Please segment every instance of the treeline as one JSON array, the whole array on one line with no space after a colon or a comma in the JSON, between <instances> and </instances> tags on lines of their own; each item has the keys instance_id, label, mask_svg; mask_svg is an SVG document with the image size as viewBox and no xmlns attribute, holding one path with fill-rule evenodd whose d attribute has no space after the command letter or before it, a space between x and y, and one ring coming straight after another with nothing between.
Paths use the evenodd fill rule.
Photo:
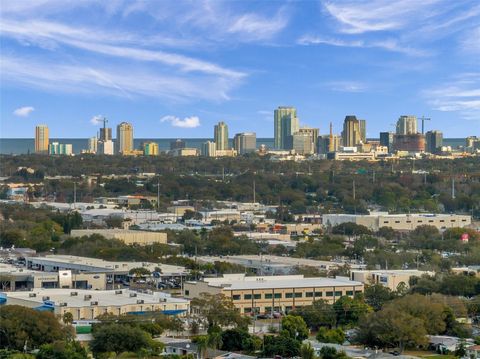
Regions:
<instances>
[{"instance_id":1,"label":"treeline","mask_svg":"<svg viewBox=\"0 0 480 359\"><path fill-rule=\"evenodd\" d=\"M222 200L253 201L253 181L256 185L256 199L266 204L284 205L290 213L319 212L332 212L365 213L368 207L374 205L393 212L423 211L434 212L463 211L480 215L480 170L480 158L436 161L429 160L403 161L394 164L384 163L313 161L297 163L293 162L273 162L265 158L253 155L244 157L215 159L209 158L174 158L166 156L155 158L137 158L110 156L51 157L47 156L3 156L4 172L10 176L11 181L30 181L44 184L33 189L32 196L51 194L61 201L73 201L73 180L50 180L25 176L25 170L16 171L19 166L32 166L41 173L52 175L71 175L77 178L77 200L90 201L99 196L111 196L135 193L156 196L158 180L161 184L161 204L166 207L171 200L188 198L192 200ZM158 177L146 181L139 187L134 179L139 172L157 173ZM85 174L98 175L99 182L93 185L78 179ZM451 197L451 180L453 174L456 178L456 197ZM130 178L108 179L104 176L112 174L130 175ZM413 167L431 172L427 175L420 173L412 173ZM1 196L6 197L6 187L0 191ZM355 199L353 195L353 179L356 185Z\"/></svg>"}]
</instances>

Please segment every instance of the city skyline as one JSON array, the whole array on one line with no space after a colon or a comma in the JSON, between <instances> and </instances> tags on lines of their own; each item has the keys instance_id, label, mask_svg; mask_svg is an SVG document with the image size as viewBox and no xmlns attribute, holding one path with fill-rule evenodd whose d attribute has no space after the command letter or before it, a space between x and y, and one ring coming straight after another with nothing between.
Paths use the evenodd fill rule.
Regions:
<instances>
[{"instance_id":1,"label":"city skyline","mask_svg":"<svg viewBox=\"0 0 480 359\"><path fill-rule=\"evenodd\" d=\"M129 122L136 128L136 137L210 137L212 125L221 121L228 123L231 134L247 131L256 132L258 137L272 137L273 110L279 105L293 105L298 108L299 125L320 128L320 134L328 134L330 121L334 123L334 132L338 134L345 115L352 114L368 122L366 137L377 137L381 131L387 131L400 115L405 113L432 118L424 130L439 130L451 137L465 137L475 133L480 115L478 59L480 28L475 20L480 14L480 6L474 1L452 3L445 0L391 2L383 0L364 2L341 1L333 3L326 1L288 3L236 2L156 3L121 1L109 5L98 2L70 3L47 0L41 2L17 3L2 2L2 40L1 129L3 138L22 138L34 124L46 123L57 137L71 137L72 127L77 138L90 138L101 117L105 116L116 123Z\"/></svg>"}]
</instances>

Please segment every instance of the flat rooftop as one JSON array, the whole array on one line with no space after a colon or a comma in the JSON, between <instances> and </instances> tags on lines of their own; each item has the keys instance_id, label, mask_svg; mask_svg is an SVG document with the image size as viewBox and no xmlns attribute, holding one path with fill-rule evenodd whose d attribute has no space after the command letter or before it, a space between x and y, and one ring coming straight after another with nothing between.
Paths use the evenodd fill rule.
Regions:
<instances>
[{"instance_id":1,"label":"flat rooftop","mask_svg":"<svg viewBox=\"0 0 480 359\"><path fill-rule=\"evenodd\" d=\"M302 288L340 287L351 286L363 286L363 283L356 281L352 281L347 278L325 278L321 277L311 278L302 278L302 276L295 275L293 276L281 276L281 278L270 277L246 277L242 279L238 277L227 278L217 278L216 281L208 282L210 286L217 287L222 287L231 290L264 289L271 289Z\"/></svg>"},{"instance_id":2,"label":"flat rooftop","mask_svg":"<svg viewBox=\"0 0 480 359\"><path fill-rule=\"evenodd\" d=\"M69 265L75 265L87 267L91 267L92 272L99 269L111 272L124 272L134 268L144 267L152 271L157 267L161 268L163 274L172 273L185 273L186 271L184 267L165 264L161 263L143 262L121 262L107 261L102 259L76 256L70 255L48 255L41 257L27 257L26 260L36 263L40 263L49 265L60 264L65 267Z\"/></svg>"},{"instance_id":3,"label":"flat rooftop","mask_svg":"<svg viewBox=\"0 0 480 359\"><path fill-rule=\"evenodd\" d=\"M57 306L61 303L67 303L67 307L91 307L91 301L98 302L98 306L119 306L137 304L137 300L143 300L145 304L156 304L161 302L172 303L188 303L188 300L181 298L173 297L166 293L159 292L155 292L151 294L136 292L128 289L116 290L109 290L99 291L72 289L35 289L31 291L7 292L7 305L8 303L8 298L20 299L37 303L42 306L45 297L49 297L50 301L54 302ZM76 292L77 294L72 297L71 292ZM85 296L91 296L91 298L86 299ZM33 298L31 294L37 294Z\"/></svg>"},{"instance_id":4,"label":"flat rooftop","mask_svg":"<svg viewBox=\"0 0 480 359\"><path fill-rule=\"evenodd\" d=\"M326 261L302 258L288 257L269 255L235 255L233 256L226 256L216 257L204 256L198 257L199 260L212 263L216 261L222 261L240 264L262 264L268 266L278 265L291 266L304 266L319 267L340 266L346 264L343 262ZM358 265L352 264L353 267Z\"/></svg>"}]
</instances>

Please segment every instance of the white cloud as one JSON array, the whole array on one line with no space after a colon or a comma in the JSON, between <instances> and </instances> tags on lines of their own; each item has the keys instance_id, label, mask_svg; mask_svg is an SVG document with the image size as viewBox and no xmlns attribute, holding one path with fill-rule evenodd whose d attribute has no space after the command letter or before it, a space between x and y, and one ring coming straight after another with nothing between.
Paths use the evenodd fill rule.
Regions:
<instances>
[{"instance_id":1,"label":"white cloud","mask_svg":"<svg viewBox=\"0 0 480 359\"><path fill-rule=\"evenodd\" d=\"M259 40L264 39L269 39L284 29L288 23L288 19L283 10L278 12L276 16L270 19L251 13L243 15L234 20L232 24L228 28L228 33L239 33L244 34L247 38Z\"/></svg>"},{"instance_id":2,"label":"white cloud","mask_svg":"<svg viewBox=\"0 0 480 359\"><path fill-rule=\"evenodd\" d=\"M34 107L30 106L23 106L25 107L21 107L13 111L13 113L15 116L22 117L27 117L35 110Z\"/></svg>"},{"instance_id":3,"label":"white cloud","mask_svg":"<svg viewBox=\"0 0 480 359\"><path fill-rule=\"evenodd\" d=\"M453 79L434 88L423 91L423 95L434 109L444 112L458 112L462 118L472 120L480 121L480 73L466 73L458 76Z\"/></svg>"},{"instance_id":4,"label":"white cloud","mask_svg":"<svg viewBox=\"0 0 480 359\"><path fill-rule=\"evenodd\" d=\"M179 102L191 99L202 99L214 101L228 100L228 92L238 85L238 81L220 76L190 74L187 76L181 73L172 74L165 70L158 69L151 71L131 66L127 72L122 66L117 67L112 65L100 67L89 66L85 64L74 65L62 63L58 61L33 61L11 57L7 55L2 57L1 65L2 75L2 80L18 83L55 92L63 92L93 94L105 94L128 98L141 95L156 98L164 98Z\"/></svg>"},{"instance_id":5,"label":"white cloud","mask_svg":"<svg viewBox=\"0 0 480 359\"><path fill-rule=\"evenodd\" d=\"M93 116L90 120L90 123L94 125L98 125L103 123L104 116L102 115L97 115Z\"/></svg>"},{"instance_id":6,"label":"white cloud","mask_svg":"<svg viewBox=\"0 0 480 359\"><path fill-rule=\"evenodd\" d=\"M366 2L354 1L338 1L332 2L328 1L323 4L326 10L340 25L339 30L344 33L351 34L359 34L368 32L398 30L413 22L417 21L418 17L425 11L429 11L431 7L441 0L404 0L400 1L382 0L375 0Z\"/></svg>"},{"instance_id":7,"label":"white cloud","mask_svg":"<svg viewBox=\"0 0 480 359\"><path fill-rule=\"evenodd\" d=\"M172 115L168 115L161 118L160 122L170 122L171 126L175 127L186 128L195 128L200 126L200 121L199 117L196 116L186 117L183 119L180 118Z\"/></svg>"},{"instance_id":8,"label":"white cloud","mask_svg":"<svg viewBox=\"0 0 480 359\"><path fill-rule=\"evenodd\" d=\"M429 52L426 50L421 50L410 47L401 45L396 39L372 40L357 39L355 40L346 40L335 38L330 38L313 35L305 35L297 40L298 44L307 46L310 45L324 45L340 47L367 48L380 48L389 51L401 53L412 56L428 56Z\"/></svg>"},{"instance_id":9,"label":"white cloud","mask_svg":"<svg viewBox=\"0 0 480 359\"><path fill-rule=\"evenodd\" d=\"M351 81L334 81L327 84L330 89L334 91L341 92L346 92L357 93L364 92L368 89L367 85L359 82Z\"/></svg>"},{"instance_id":10,"label":"white cloud","mask_svg":"<svg viewBox=\"0 0 480 359\"><path fill-rule=\"evenodd\" d=\"M462 50L468 53L476 55L480 55L480 26L466 33L465 32L464 37L461 41L461 46ZM477 60L478 62L478 57Z\"/></svg>"}]
</instances>

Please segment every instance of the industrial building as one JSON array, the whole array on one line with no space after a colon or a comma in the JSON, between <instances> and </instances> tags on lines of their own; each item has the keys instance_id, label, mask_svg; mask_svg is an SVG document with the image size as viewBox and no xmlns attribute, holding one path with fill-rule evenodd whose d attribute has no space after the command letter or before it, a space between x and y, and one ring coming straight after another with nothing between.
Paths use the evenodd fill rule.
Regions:
<instances>
[{"instance_id":1,"label":"industrial building","mask_svg":"<svg viewBox=\"0 0 480 359\"><path fill-rule=\"evenodd\" d=\"M108 239L116 239L121 241L128 245L134 244L139 245L166 244L167 242L167 234L160 232L154 232L133 230L119 229L73 229L70 234L73 237L77 237L90 236L95 234L100 235Z\"/></svg>"},{"instance_id":2,"label":"industrial building","mask_svg":"<svg viewBox=\"0 0 480 359\"><path fill-rule=\"evenodd\" d=\"M183 315L189 312L190 306L190 301L183 298L177 298L163 292L143 293L138 292L127 289L103 291L80 290L64 289L35 289L31 291L14 292L3 294L3 298L6 298L6 304L11 305L18 305L35 309L52 311L56 315L62 316L66 313L71 313L73 316L73 320L92 320L103 314L110 313L115 315L130 314L142 314L150 312L159 312L168 315Z\"/></svg>"},{"instance_id":3,"label":"industrial building","mask_svg":"<svg viewBox=\"0 0 480 359\"><path fill-rule=\"evenodd\" d=\"M118 282L127 279L131 269L140 267L145 268L152 272L156 271L156 267L160 269L160 277L164 279L173 278L184 278L188 273L184 267L157 263L143 262L113 262L100 259L74 256L68 255L48 255L43 257L26 257L26 265L27 269L38 270L48 272L55 272L61 270L71 270L76 273L84 272L87 273L105 273L108 281Z\"/></svg>"},{"instance_id":4,"label":"industrial building","mask_svg":"<svg viewBox=\"0 0 480 359\"><path fill-rule=\"evenodd\" d=\"M409 288L409 282L411 277L420 277L424 275L434 275L434 272L422 271L413 269L415 270L352 270L350 276L351 280L361 282L368 285L374 285L379 284L384 286L393 291L395 291L401 288Z\"/></svg>"},{"instance_id":5,"label":"industrial building","mask_svg":"<svg viewBox=\"0 0 480 359\"><path fill-rule=\"evenodd\" d=\"M385 212L379 212L366 215L340 214L323 214L322 219L324 227L332 227L344 223L354 223L365 226L371 230L376 231L382 227L390 227L395 230L402 231L409 231L414 230L418 227L424 225L434 226L439 230L444 230L450 228L471 226L471 216L467 215L447 214L426 214L421 213L413 214L389 214Z\"/></svg>"},{"instance_id":6,"label":"industrial building","mask_svg":"<svg viewBox=\"0 0 480 359\"><path fill-rule=\"evenodd\" d=\"M202 256L197 258L200 263L206 263L225 262L240 265L258 275L285 275L293 273L299 268L313 268L322 271L329 271L347 265L351 268L355 268L360 269L365 268L365 265L361 265L343 262L324 261L302 258L287 257L270 255L234 255L230 256L215 257L207 256Z\"/></svg>"},{"instance_id":7,"label":"industrial building","mask_svg":"<svg viewBox=\"0 0 480 359\"><path fill-rule=\"evenodd\" d=\"M232 299L235 306L244 315L279 312L286 313L297 308L310 305L316 300L324 300L331 304L343 296L352 296L364 292L364 286L362 282L351 281L347 278L304 278L303 275L250 277L243 274L229 274L222 277L210 278L205 278L201 281L184 282L184 297L189 298L199 297L201 293L208 293L213 295L222 294Z\"/></svg>"}]
</instances>

